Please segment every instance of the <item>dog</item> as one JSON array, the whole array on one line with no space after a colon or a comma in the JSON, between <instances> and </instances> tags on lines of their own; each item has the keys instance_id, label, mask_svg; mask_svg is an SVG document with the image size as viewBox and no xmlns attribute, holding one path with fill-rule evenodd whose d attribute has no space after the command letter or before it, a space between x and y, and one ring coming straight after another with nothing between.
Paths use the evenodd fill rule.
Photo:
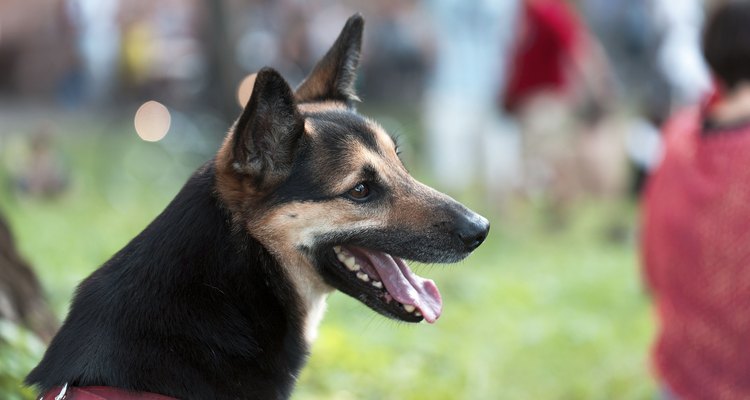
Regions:
<instances>
[{"instance_id":1,"label":"dog","mask_svg":"<svg viewBox=\"0 0 750 400\"><path fill-rule=\"evenodd\" d=\"M459 262L479 246L487 236L490 222L451 198L413 179L400 160L395 142L378 124L356 112L354 84L359 61L364 19L357 13L347 21L337 40L295 91L276 70L265 68L258 72L250 99L214 157L195 172L165 210L135 238L81 283L74 297L69 314L41 360L25 380L50 398L59 392L78 393L79 398L108 386L122 398L145 394L185 399L287 399L290 395L322 318L328 294L338 289L386 317L406 322L434 322L441 315L442 301L435 283L412 272L404 260L432 263Z\"/></svg>"}]
</instances>

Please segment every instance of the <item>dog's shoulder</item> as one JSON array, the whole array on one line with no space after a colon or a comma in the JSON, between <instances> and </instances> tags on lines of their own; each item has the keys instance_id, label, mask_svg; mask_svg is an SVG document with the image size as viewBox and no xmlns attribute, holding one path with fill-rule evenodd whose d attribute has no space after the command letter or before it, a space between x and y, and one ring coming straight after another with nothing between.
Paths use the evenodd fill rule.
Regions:
<instances>
[{"instance_id":1,"label":"dog's shoulder","mask_svg":"<svg viewBox=\"0 0 750 400\"><path fill-rule=\"evenodd\" d=\"M230 216L216 197L213 161L197 171L167 208L148 227L79 286L64 325L52 342L42 361L28 376L27 382L43 390L66 383L83 386L110 386L163 393L180 398L216 398L222 393L249 393L258 398L285 398L307 354L307 349L302 334L299 301L292 291L291 283L273 273L280 268L273 257L255 240L234 227Z\"/></svg>"}]
</instances>

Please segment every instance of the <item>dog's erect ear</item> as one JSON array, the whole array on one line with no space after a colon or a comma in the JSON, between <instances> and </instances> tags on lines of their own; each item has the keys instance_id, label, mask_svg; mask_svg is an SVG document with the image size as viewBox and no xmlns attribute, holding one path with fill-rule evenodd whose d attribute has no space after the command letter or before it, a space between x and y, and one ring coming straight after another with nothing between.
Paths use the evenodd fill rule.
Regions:
<instances>
[{"instance_id":1,"label":"dog's erect ear","mask_svg":"<svg viewBox=\"0 0 750 400\"><path fill-rule=\"evenodd\" d=\"M356 74L359 62L364 22L361 14L357 13L348 19L338 38L326 54L317 64L313 70L296 90L296 97L299 102L333 100L342 101L351 107L353 102L359 100L355 92L355 87Z\"/></svg>"},{"instance_id":2,"label":"dog's erect ear","mask_svg":"<svg viewBox=\"0 0 750 400\"><path fill-rule=\"evenodd\" d=\"M270 68L263 68L256 77L252 93L247 105L234 128L232 147L233 167L236 171L250 175L258 185L279 180L287 176L293 163L299 139L304 131L304 121L297 109L293 93L288 84L278 72Z\"/></svg>"}]
</instances>

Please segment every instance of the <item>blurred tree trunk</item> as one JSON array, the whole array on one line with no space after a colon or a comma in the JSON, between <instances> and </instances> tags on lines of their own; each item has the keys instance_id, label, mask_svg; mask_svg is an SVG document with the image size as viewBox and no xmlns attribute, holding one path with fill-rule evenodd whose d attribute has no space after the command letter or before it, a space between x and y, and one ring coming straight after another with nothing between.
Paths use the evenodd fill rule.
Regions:
<instances>
[{"instance_id":1,"label":"blurred tree trunk","mask_svg":"<svg viewBox=\"0 0 750 400\"><path fill-rule=\"evenodd\" d=\"M234 94L239 72L234 62L233 43L227 31L229 22L225 14L226 8L223 1L209 1L204 3L205 17L203 31L203 41L208 63L208 80L207 91L210 101L225 120L232 121L238 117L240 110L237 105Z\"/></svg>"},{"instance_id":2,"label":"blurred tree trunk","mask_svg":"<svg viewBox=\"0 0 750 400\"><path fill-rule=\"evenodd\" d=\"M4 218L0 214L0 318L22 325L38 335L44 342L48 343L57 331L58 322L45 300L41 286L33 270L19 255L9 228Z\"/></svg>"}]
</instances>

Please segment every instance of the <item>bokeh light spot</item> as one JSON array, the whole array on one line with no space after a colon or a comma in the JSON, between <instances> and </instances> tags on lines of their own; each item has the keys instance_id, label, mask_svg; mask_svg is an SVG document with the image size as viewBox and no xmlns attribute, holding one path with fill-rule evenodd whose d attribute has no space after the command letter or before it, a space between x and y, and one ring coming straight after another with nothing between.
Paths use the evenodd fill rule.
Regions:
<instances>
[{"instance_id":1,"label":"bokeh light spot","mask_svg":"<svg viewBox=\"0 0 750 400\"><path fill-rule=\"evenodd\" d=\"M243 108L245 107L251 96L254 85L255 79L257 74L254 73L249 75L244 78L239 85L237 92L237 98L240 106Z\"/></svg>"},{"instance_id":2,"label":"bokeh light spot","mask_svg":"<svg viewBox=\"0 0 750 400\"><path fill-rule=\"evenodd\" d=\"M171 122L171 116L168 109L161 103L154 101L148 101L140 106L135 115L134 121L135 129L139 137L146 141L155 142L160 140L165 137L169 129Z\"/></svg>"}]
</instances>

